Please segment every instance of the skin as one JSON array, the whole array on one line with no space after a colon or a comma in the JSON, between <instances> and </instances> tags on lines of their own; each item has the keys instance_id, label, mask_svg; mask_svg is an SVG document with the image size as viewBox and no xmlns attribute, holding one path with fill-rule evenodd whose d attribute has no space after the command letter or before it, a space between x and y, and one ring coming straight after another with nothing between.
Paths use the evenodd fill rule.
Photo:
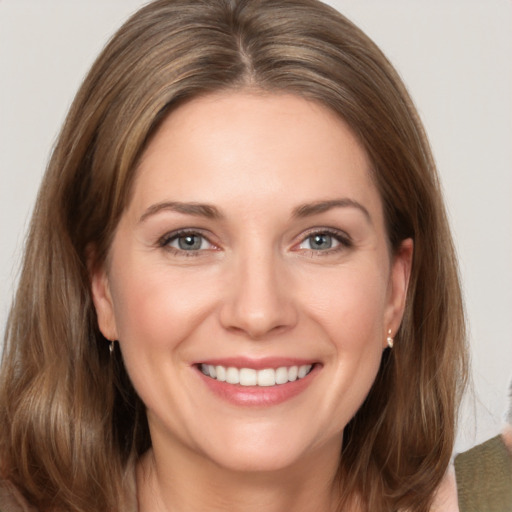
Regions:
<instances>
[{"instance_id":1,"label":"skin","mask_svg":"<svg viewBox=\"0 0 512 512\"><path fill-rule=\"evenodd\" d=\"M165 120L144 153L137 172L132 198L117 228L106 265L92 273L92 290L100 327L106 338L118 340L130 379L146 405L153 446L138 465L138 496L140 511L223 510L310 511L335 509L336 475L344 427L363 402L375 378L389 331L394 335L402 319L413 248L408 239L394 255L389 249L380 196L371 178L371 167L364 151L345 123L324 107L293 95L272 95L245 91L211 94L182 105ZM210 391L195 364L210 359L237 356L258 360L264 357L302 358L317 363L308 385L301 393L279 404L251 406L230 403ZM192 251L181 250L176 230L196 231L200 248ZM190 208L160 207L170 202L207 204L218 212L216 218ZM328 249L314 245L311 235L334 232ZM343 199L342 203L316 211L302 206Z\"/></svg>"},{"instance_id":2,"label":"skin","mask_svg":"<svg viewBox=\"0 0 512 512\"><path fill-rule=\"evenodd\" d=\"M502 438L508 450L512 457L512 425L507 424L504 428L502 432Z\"/></svg>"},{"instance_id":3,"label":"skin","mask_svg":"<svg viewBox=\"0 0 512 512\"><path fill-rule=\"evenodd\" d=\"M459 512L456 479L455 471L453 465L450 465L442 481L435 494L433 503L431 508L431 512Z\"/></svg>"}]
</instances>

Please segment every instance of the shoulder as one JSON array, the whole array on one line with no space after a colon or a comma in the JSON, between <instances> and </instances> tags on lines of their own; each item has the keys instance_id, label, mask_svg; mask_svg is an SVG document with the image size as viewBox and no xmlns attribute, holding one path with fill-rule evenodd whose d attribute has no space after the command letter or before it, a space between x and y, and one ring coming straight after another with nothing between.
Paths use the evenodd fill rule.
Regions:
<instances>
[{"instance_id":1,"label":"shoulder","mask_svg":"<svg viewBox=\"0 0 512 512\"><path fill-rule=\"evenodd\" d=\"M457 487L454 468L450 466L443 479L435 494L433 503L430 512L459 512L458 502Z\"/></svg>"},{"instance_id":2,"label":"shoulder","mask_svg":"<svg viewBox=\"0 0 512 512\"><path fill-rule=\"evenodd\" d=\"M37 512L35 508L29 505L14 485L7 480L0 479L0 512Z\"/></svg>"},{"instance_id":3,"label":"shoulder","mask_svg":"<svg viewBox=\"0 0 512 512\"><path fill-rule=\"evenodd\" d=\"M512 510L512 457L501 436L497 436L455 457L455 467L460 506L462 510L484 510L488 512L506 510Z\"/></svg>"}]
</instances>

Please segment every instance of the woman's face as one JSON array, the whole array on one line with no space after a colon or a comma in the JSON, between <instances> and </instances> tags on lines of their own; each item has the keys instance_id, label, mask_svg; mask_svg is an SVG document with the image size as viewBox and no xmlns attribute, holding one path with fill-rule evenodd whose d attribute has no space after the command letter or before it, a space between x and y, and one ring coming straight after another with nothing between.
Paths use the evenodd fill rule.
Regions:
<instances>
[{"instance_id":1,"label":"woman's face","mask_svg":"<svg viewBox=\"0 0 512 512\"><path fill-rule=\"evenodd\" d=\"M142 156L130 203L121 219L110 250L107 267L93 274L93 292L101 330L108 338L118 340L133 385L146 405L154 452L193 456L236 470L272 470L311 460L337 462L343 429L361 405L376 376L389 329L397 331L403 310L412 250L410 240L392 257L388 246L380 197L372 180L367 155L346 125L326 108L296 96L230 92L206 96L180 106L163 123Z\"/></svg>"}]
</instances>

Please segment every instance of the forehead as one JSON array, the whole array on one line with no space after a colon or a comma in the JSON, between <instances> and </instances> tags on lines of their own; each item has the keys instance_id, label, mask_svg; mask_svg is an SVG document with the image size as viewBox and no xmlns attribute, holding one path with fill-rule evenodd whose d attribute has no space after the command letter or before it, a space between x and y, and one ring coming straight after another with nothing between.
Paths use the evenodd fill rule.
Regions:
<instances>
[{"instance_id":1,"label":"forehead","mask_svg":"<svg viewBox=\"0 0 512 512\"><path fill-rule=\"evenodd\" d=\"M189 101L170 113L161 125L143 154L138 168L133 197L136 208L143 208L159 199L214 203L237 204L242 207L255 203L291 207L296 204L346 195L380 209L380 198L371 178L371 169L366 153L347 125L336 114L320 104L295 95L240 92L224 92L209 95Z\"/></svg>"}]
</instances>

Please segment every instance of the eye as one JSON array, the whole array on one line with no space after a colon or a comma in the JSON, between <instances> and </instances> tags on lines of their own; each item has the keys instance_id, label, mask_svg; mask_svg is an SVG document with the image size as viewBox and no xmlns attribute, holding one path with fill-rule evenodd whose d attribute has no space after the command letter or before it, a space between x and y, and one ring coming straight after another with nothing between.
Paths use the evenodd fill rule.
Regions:
<instances>
[{"instance_id":1,"label":"eye","mask_svg":"<svg viewBox=\"0 0 512 512\"><path fill-rule=\"evenodd\" d=\"M317 252L330 252L340 250L351 246L352 244L348 236L341 233L321 230L311 233L298 245L298 249Z\"/></svg>"},{"instance_id":2,"label":"eye","mask_svg":"<svg viewBox=\"0 0 512 512\"><path fill-rule=\"evenodd\" d=\"M208 241L206 237L199 233L190 231L191 232L180 232L167 235L160 240L159 245L166 248L172 249L179 252L188 252L192 253L204 250L213 249L214 245Z\"/></svg>"},{"instance_id":3,"label":"eye","mask_svg":"<svg viewBox=\"0 0 512 512\"><path fill-rule=\"evenodd\" d=\"M316 233L309 236L300 244L299 248L303 249L318 250L327 250L332 248L340 243L330 234L328 233Z\"/></svg>"}]
</instances>

